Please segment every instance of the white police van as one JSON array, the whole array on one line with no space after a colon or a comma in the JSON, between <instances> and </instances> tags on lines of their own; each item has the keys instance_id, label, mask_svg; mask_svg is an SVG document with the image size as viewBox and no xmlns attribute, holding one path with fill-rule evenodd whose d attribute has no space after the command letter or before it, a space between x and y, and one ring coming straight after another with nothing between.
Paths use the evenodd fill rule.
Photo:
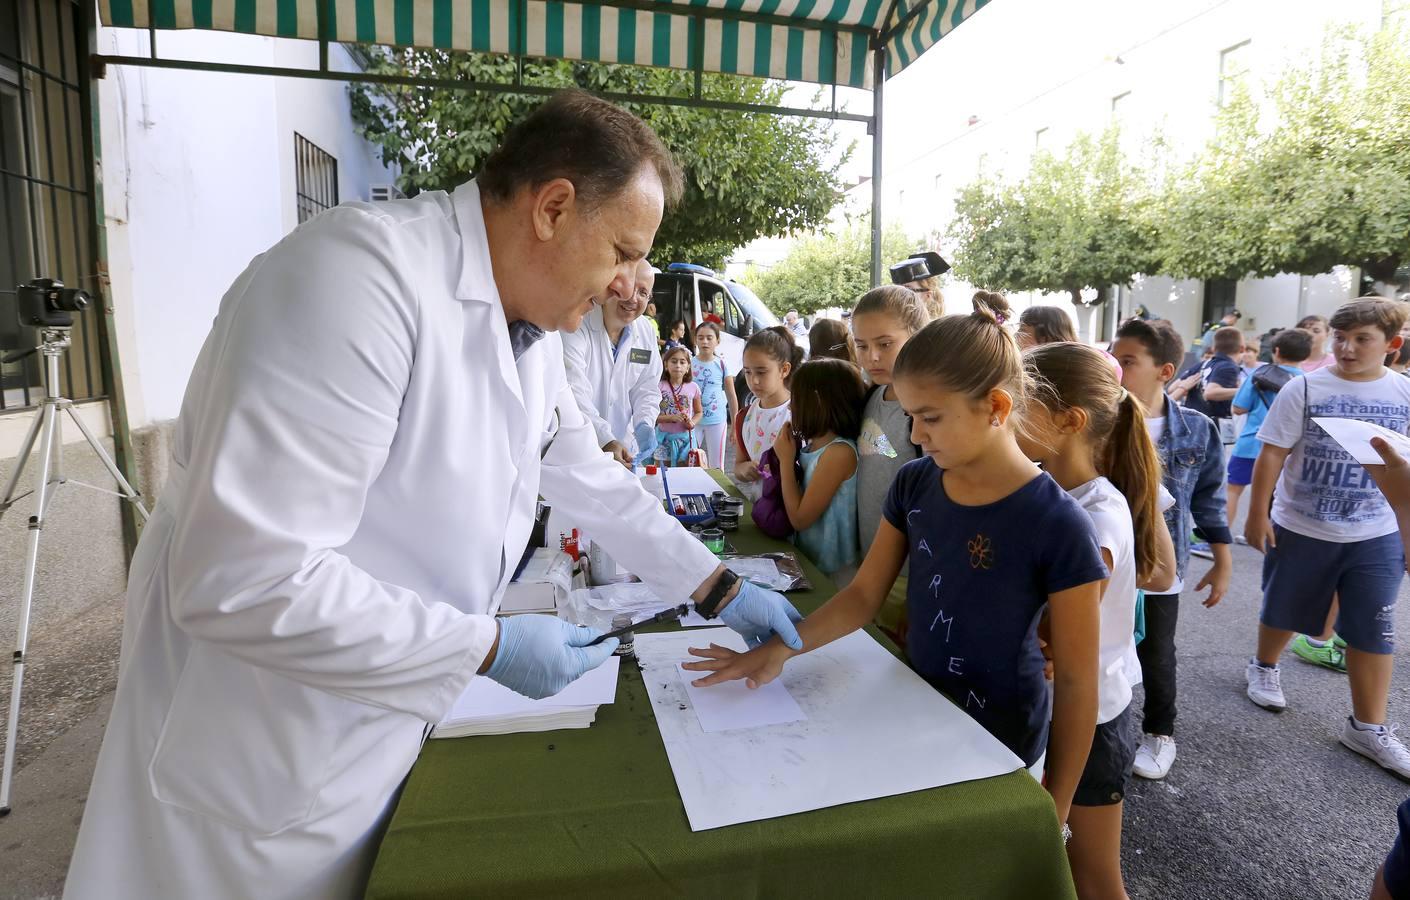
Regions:
<instances>
[{"instance_id":1,"label":"white police van","mask_svg":"<svg viewBox=\"0 0 1410 900\"><path fill-rule=\"evenodd\" d=\"M656 308L656 317L663 339L676 321L685 321L687 328L686 343L694 350L694 328L711 314L719 317L721 336L719 352L729 372L737 374L741 371L743 347L754 331L782 324L779 320L752 291L704 266L674 262L656 275L652 295ZM742 401L748 391L741 378L736 377L736 385ZM795 338L803 347L807 350L806 338Z\"/></svg>"}]
</instances>

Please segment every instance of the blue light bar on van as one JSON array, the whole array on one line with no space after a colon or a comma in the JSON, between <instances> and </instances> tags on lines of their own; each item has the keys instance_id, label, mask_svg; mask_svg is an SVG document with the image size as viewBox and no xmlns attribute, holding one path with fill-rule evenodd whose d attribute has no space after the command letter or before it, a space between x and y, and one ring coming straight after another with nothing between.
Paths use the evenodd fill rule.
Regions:
<instances>
[{"instance_id":1,"label":"blue light bar on van","mask_svg":"<svg viewBox=\"0 0 1410 900\"><path fill-rule=\"evenodd\" d=\"M695 264L677 262L673 262L667 266L667 271L674 272L685 272L709 276L710 277L718 277L716 272L710 268Z\"/></svg>"}]
</instances>

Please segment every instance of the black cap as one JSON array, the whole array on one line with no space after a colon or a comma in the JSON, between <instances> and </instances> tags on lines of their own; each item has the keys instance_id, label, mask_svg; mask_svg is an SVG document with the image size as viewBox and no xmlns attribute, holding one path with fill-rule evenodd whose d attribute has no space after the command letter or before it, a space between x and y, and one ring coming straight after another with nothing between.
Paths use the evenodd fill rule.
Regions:
<instances>
[{"instance_id":1,"label":"black cap","mask_svg":"<svg viewBox=\"0 0 1410 900\"><path fill-rule=\"evenodd\" d=\"M939 254L932 251L923 251L902 262L889 267L892 284L906 284L942 274L951 268L950 264L943 259Z\"/></svg>"}]
</instances>

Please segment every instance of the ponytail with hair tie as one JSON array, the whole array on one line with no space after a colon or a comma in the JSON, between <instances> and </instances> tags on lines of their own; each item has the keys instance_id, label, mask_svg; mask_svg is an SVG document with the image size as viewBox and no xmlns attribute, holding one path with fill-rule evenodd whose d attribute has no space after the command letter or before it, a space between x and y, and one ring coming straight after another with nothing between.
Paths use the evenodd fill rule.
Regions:
<instances>
[{"instance_id":1,"label":"ponytail with hair tie","mask_svg":"<svg viewBox=\"0 0 1410 900\"><path fill-rule=\"evenodd\" d=\"M1079 343L1047 343L1028 349L1023 358L1033 367L1044 388L1038 399L1053 412L1081 408L1087 415L1087 433L1092 444L1097 472L1107 478L1125 497L1132 516L1138 584L1147 580L1158 565L1158 535L1163 524L1158 507L1162 470L1160 460L1145 424L1145 407L1138 398L1121 386L1105 353Z\"/></svg>"},{"instance_id":2,"label":"ponytail with hair tie","mask_svg":"<svg viewBox=\"0 0 1410 900\"><path fill-rule=\"evenodd\" d=\"M1010 318L1012 310L1005 296L1001 293L981 290L973 294L972 305L974 312L991 319L1001 326Z\"/></svg>"},{"instance_id":3,"label":"ponytail with hair tie","mask_svg":"<svg viewBox=\"0 0 1410 900\"><path fill-rule=\"evenodd\" d=\"M982 401L995 390L1004 390L1012 400L1013 412L1008 421L1022 431L1024 406L1033 389L1032 381L1013 336L1002 326L1000 316L1007 318L1011 311L1004 296L992 292L980 291L973 296L971 313L948 315L932 321L901 347L893 367L893 379L917 378L932 381L943 390L959 393L973 401Z\"/></svg>"}]
</instances>

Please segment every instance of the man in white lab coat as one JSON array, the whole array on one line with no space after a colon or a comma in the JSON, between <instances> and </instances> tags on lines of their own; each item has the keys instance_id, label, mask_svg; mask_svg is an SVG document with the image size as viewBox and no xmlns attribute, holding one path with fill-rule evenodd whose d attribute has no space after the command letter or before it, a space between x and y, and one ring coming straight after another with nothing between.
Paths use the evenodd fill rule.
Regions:
<instances>
[{"instance_id":1,"label":"man in white lab coat","mask_svg":"<svg viewBox=\"0 0 1410 900\"><path fill-rule=\"evenodd\" d=\"M655 273L644 259L638 267L635 292L629 297L614 298L587 313L577 331L561 334L568 383L584 416L592 424L601 448L629 468L636 456L655 447L655 421L660 412L662 366L655 332L641 316L651 296Z\"/></svg>"},{"instance_id":2,"label":"man in white lab coat","mask_svg":"<svg viewBox=\"0 0 1410 900\"><path fill-rule=\"evenodd\" d=\"M502 591L525 547L539 494L582 521L610 552L673 603L685 597L758 643L773 631L801 648L786 599L736 580L600 448L566 383L557 329L573 329L598 296L629 296L667 204L679 197L681 176L669 154L644 122L581 92L564 92L512 129L472 183L405 201L341 206L300 227L251 263L227 293L190 379L173 444L170 477L132 561L117 692L66 885L70 898L325 898L360 896L380 830L426 733L478 673L532 697L554 693L605 658L617 642L586 646L597 633L548 616L495 617Z\"/></svg>"}]
</instances>

